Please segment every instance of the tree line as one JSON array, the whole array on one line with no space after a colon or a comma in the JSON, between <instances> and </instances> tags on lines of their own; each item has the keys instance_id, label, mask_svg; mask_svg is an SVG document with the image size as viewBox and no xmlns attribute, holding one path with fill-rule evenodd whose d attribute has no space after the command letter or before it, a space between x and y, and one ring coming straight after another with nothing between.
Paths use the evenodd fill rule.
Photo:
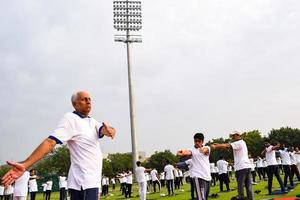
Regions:
<instances>
[{"instance_id":1,"label":"tree line","mask_svg":"<svg viewBox=\"0 0 300 200\"><path fill-rule=\"evenodd\" d=\"M264 144L266 140L270 140L272 144L278 142L284 144L288 147L292 146L296 147L300 147L300 129L288 127L283 127L279 129L272 129L267 136L264 136L257 130L242 133L242 137L247 144L249 153L252 157L260 156L261 151L264 149ZM62 172L68 173L70 162L70 155L66 144L55 149L42 160L33 166L38 172L40 176L47 178L48 177L60 174ZM114 177L117 173L133 169L131 153L115 153L113 154L109 154L107 158L103 159L103 173L107 176ZM143 166L150 168L155 168L159 171L163 171L163 169L166 164L167 158L172 163L176 163L180 161L180 158L175 155L169 150L163 150L165 151L156 152L143 162ZM230 162L233 162L233 156L231 151L212 151L210 157L211 162L216 162L221 155ZM216 138L211 140L206 143L208 145L214 143L226 143L230 142L230 138ZM10 168L3 164L0 168L0 178Z\"/></svg>"}]
</instances>

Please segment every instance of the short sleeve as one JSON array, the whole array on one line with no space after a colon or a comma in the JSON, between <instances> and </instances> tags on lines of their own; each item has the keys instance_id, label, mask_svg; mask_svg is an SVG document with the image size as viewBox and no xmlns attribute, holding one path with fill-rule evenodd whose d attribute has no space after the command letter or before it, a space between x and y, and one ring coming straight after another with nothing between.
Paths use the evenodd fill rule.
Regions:
<instances>
[{"instance_id":1,"label":"short sleeve","mask_svg":"<svg viewBox=\"0 0 300 200\"><path fill-rule=\"evenodd\" d=\"M272 146L270 144L270 146L266 148L266 152L268 152L272 151Z\"/></svg>"},{"instance_id":2,"label":"short sleeve","mask_svg":"<svg viewBox=\"0 0 300 200\"><path fill-rule=\"evenodd\" d=\"M234 143L230 143L230 144L232 148L232 149L236 150L240 149L240 144L237 142L232 142Z\"/></svg>"},{"instance_id":3,"label":"short sleeve","mask_svg":"<svg viewBox=\"0 0 300 200\"><path fill-rule=\"evenodd\" d=\"M71 125L69 120L66 115L65 115L61 121L58 124L57 128L50 134L49 138L54 140L59 144L63 144L61 143L66 142L70 140L74 135L74 131L72 131Z\"/></svg>"}]
</instances>

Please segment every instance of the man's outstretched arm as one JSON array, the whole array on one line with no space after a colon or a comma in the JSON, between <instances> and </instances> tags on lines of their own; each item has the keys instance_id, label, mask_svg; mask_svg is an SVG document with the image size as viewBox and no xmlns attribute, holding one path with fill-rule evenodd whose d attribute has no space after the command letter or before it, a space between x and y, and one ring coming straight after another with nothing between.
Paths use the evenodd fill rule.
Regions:
<instances>
[{"instance_id":1,"label":"man's outstretched arm","mask_svg":"<svg viewBox=\"0 0 300 200\"><path fill-rule=\"evenodd\" d=\"M231 145L228 143L221 144L215 143L210 145L211 149L227 149L231 148Z\"/></svg>"},{"instance_id":2,"label":"man's outstretched arm","mask_svg":"<svg viewBox=\"0 0 300 200\"><path fill-rule=\"evenodd\" d=\"M3 182L4 186L7 186L11 184L22 175L25 171L27 169L35 163L41 159L47 154L55 147L56 143L57 142L49 138L47 138L38 146L26 160L20 163L10 162L12 161L7 161L7 164L11 166L12 168L4 175L2 179L2 184Z\"/></svg>"}]
</instances>

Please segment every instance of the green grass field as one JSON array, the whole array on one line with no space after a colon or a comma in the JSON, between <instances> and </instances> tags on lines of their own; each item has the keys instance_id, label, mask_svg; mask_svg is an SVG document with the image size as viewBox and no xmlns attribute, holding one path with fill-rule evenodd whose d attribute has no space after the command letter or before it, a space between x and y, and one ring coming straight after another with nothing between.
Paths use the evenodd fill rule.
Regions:
<instances>
[{"instance_id":1,"label":"green grass field","mask_svg":"<svg viewBox=\"0 0 300 200\"><path fill-rule=\"evenodd\" d=\"M287 194L274 196L267 195L267 181L262 181L257 184L258 185L253 185L253 191L258 190L259 190L263 191L259 194L254 194L256 200L269 199L271 199L277 197L294 197L298 194L300 194L300 184L299 184L292 190ZM175 190L175 196L169 197L166 196L161 198L159 193L154 194L150 192L150 194L147 194L147 200L165 199L168 200L186 200L191 199L190 196L190 185L186 183L185 183L182 188L181 190ZM237 195L237 190L226 192L220 193L219 190L219 186L218 184L215 186L211 187L210 192L210 194L219 192L218 193L219 197L217 198L210 198L213 199L226 200L230 200L231 198L232 197ZM119 188L117 185L115 192L111 192L111 187L109 190L111 194L110 196L106 197L101 197L101 199L111 199L109 200L125 199L125 197L121 195L121 191L120 193ZM135 196L138 194L138 188L136 184L134 184L133 187L133 197L129 199L132 200L138 200L138 197ZM57 192L53 192L50 198L54 200L59 199L59 193ZM276 179L274 179L273 182L273 190L275 189L279 189L279 185ZM236 183L235 181L231 181L230 186L231 190L236 188ZM43 198L42 194L38 194L37 196L37 200L43 200ZM167 194L167 188L162 188L161 193ZM225 190L225 185L224 188Z\"/></svg>"}]
</instances>

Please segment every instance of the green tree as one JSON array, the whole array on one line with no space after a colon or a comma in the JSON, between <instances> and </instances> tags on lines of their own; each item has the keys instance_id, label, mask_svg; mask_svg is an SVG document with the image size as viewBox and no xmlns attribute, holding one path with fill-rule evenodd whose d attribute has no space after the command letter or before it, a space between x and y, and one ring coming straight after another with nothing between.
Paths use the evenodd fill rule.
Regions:
<instances>
[{"instance_id":1,"label":"green tree","mask_svg":"<svg viewBox=\"0 0 300 200\"><path fill-rule=\"evenodd\" d=\"M147 168L155 168L160 172L164 170L164 166L167 164L167 160L172 164L179 162L179 158L173 154L170 150L166 150L162 152L157 152L157 151L144 163Z\"/></svg>"},{"instance_id":2,"label":"green tree","mask_svg":"<svg viewBox=\"0 0 300 200\"><path fill-rule=\"evenodd\" d=\"M263 151L264 145L264 139L261 134L258 130L254 130L249 132L244 132L242 135L242 139L246 142L248 149L248 153L253 157L260 156L262 149Z\"/></svg>"},{"instance_id":3,"label":"green tree","mask_svg":"<svg viewBox=\"0 0 300 200\"><path fill-rule=\"evenodd\" d=\"M116 153L114 154L109 154L108 156L108 160L110 160L110 162L113 174L115 175L120 172L125 171L129 169L131 170L132 168L132 154L130 153Z\"/></svg>"},{"instance_id":4,"label":"green tree","mask_svg":"<svg viewBox=\"0 0 300 200\"><path fill-rule=\"evenodd\" d=\"M272 129L269 134L268 137L271 141L278 142L284 144L288 147L294 146L292 147L300 146L300 130L296 128L286 127L282 127L279 129Z\"/></svg>"},{"instance_id":5,"label":"green tree","mask_svg":"<svg viewBox=\"0 0 300 200\"><path fill-rule=\"evenodd\" d=\"M210 157L210 162L217 162L221 156L225 158L224 159L230 162L233 162L233 154L231 149L228 149L224 150L211 150ZM206 145L209 145L215 143L229 143L231 140L227 138L228 139L220 138L215 138L217 139L212 139L212 140L207 142Z\"/></svg>"}]
</instances>

